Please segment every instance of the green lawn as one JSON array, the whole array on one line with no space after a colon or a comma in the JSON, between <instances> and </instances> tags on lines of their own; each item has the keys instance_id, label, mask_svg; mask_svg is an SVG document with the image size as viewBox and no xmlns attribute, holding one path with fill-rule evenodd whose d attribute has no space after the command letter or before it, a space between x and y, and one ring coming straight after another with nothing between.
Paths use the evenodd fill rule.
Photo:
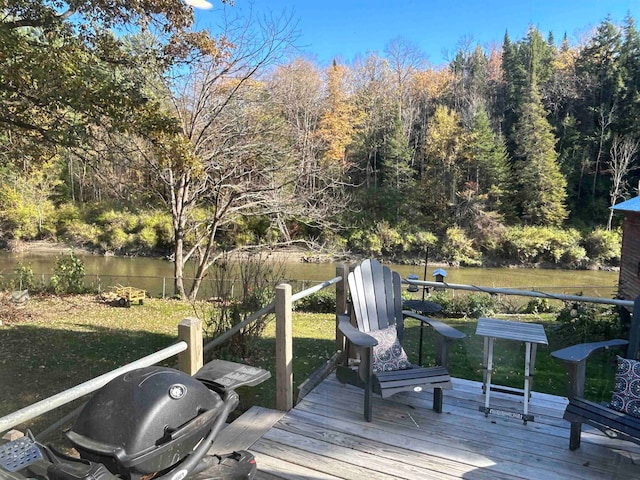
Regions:
<instances>
[{"instance_id":1,"label":"green lawn","mask_svg":"<svg viewBox=\"0 0 640 480\"><path fill-rule=\"evenodd\" d=\"M128 309L108 306L92 295L69 297L34 297L25 309L15 311L0 303L0 317L3 321L0 330L0 381L4 392L0 400L0 415L4 415L175 343L178 323L185 317L206 312L206 305L196 310L186 302L152 299ZM294 380L296 387L336 352L334 315L329 314L295 313L293 329ZM551 346L539 348L533 390L563 395L565 374L561 365L550 357L550 352L562 347L555 335L554 316L510 316L520 321L532 321L544 323ZM442 319L447 323L467 333L467 337L456 343L451 353L451 374L456 377L481 380L482 338L475 336L476 319ZM495 358L496 366L495 383L516 387L522 387L524 346L514 342L503 342L497 340ZM596 399L607 399L611 393L616 351L589 360L587 395ZM271 371L274 376L275 324L270 322L248 361ZM241 391L241 410L255 404L272 407L275 403L275 378L259 386ZM407 324L405 346L411 360L417 361L419 330L418 324L409 320ZM30 423L36 433L73 407L69 406ZM433 340L426 329L424 361L433 358Z\"/></svg>"}]
</instances>

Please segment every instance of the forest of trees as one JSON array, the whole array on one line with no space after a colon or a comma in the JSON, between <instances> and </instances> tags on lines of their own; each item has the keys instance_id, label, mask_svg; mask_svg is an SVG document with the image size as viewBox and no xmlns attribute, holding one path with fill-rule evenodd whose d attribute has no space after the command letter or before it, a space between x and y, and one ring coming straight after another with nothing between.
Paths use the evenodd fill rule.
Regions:
<instances>
[{"instance_id":1,"label":"forest of trees","mask_svg":"<svg viewBox=\"0 0 640 480\"><path fill-rule=\"evenodd\" d=\"M118 253L171 254L176 261L176 290L190 296L199 286L182 284L184 263L194 261L199 279L224 251L303 242L337 252L347 251L392 257L420 257L427 246L437 258L457 264L550 262L576 266L616 262L621 218L612 215L609 206L638 194L640 126L640 36L633 18L605 19L576 44L531 27L523 39L504 34L503 44L489 48L471 44L460 46L450 64L434 68L414 44L398 37L380 53L368 53L349 62L324 66L295 55L295 20L285 14L262 19L228 18L222 35L192 30L192 10L180 2L148 0L118 4L104 0L85 2L0 0L0 239L7 243L50 238Z\"/></svg>"}]
</instances>

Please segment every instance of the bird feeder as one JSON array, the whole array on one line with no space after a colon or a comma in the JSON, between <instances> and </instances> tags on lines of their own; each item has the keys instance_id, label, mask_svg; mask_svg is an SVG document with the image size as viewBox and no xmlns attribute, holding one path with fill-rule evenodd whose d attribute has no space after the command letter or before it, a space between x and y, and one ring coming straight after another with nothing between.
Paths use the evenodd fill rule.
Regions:
<instances>
[{"instance_id":1,"label":"bird feeder","mask_svg":"<svg viewBox=\"0 0 640 480\"><path fill-rule=\"evenodd\" d=\"M418 286L414 284L409 284L406 291L410 292L415 293L413 292L418 292L419 290ZM419 277L415 274L411 274L407 276L408 281L409 280L419 280Z\"/></svg>"},{"instance_id":2,"label":"bird feeder","mask_svg":"<svg viewBox=\"0 0 640 480\"><path fill-rule=\"evenodd\" d=\"M445 277L447 276L447 272L443 269L439 268L435 270L434 271L432 275L434 278L435 276L435 281L438 282L444 282Z\"/></svg>"}]
</instances>

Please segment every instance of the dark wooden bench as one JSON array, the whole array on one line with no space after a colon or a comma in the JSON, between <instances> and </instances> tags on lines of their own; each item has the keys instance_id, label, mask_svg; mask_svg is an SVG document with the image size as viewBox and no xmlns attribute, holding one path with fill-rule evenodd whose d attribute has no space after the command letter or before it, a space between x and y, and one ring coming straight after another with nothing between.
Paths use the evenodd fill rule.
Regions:
<instances>
[{"instance_id":1,"label":"dark wooden bench","mask_svg":"<svg viewBox=\"0 0 640 480\"><path fill-rule=\"evenodd\" d=\"M588 424L600 430L611 438L617 438L640 444L640 418L609 408L607 404L592 402L584 398L584 390L587 358L593 353L601 349L606 348L627 346L626 358L637 359L638 355L640 338L640 297L635 299L629 341L620 339L575 345L550 353L553 357L563 362L568 371L567 396L569 400L563 418L571 423L569 447L572 451L580 447L582 424Z\"/></svg>"}]
</instances>

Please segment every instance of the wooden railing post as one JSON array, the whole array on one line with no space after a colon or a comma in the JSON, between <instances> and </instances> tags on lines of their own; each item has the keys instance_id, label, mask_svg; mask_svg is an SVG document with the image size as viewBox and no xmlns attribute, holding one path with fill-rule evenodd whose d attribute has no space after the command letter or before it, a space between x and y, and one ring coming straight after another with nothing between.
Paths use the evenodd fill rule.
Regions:
<instances>
[{"instance_id":1,"label":"wooden railing post","mask_svg":"<svg viewBox=\"0 0 640 480\"><path fill-rule=\"evenodd\" d=\"M276 334L276 408L282 411L290 411L293 407L293 393L292 342L292 289L290 284L281 284L276 287L275 294Z\"/></svg>"},{"instance_id":2,"label":"wooden railing post","mask_svg":"<svg viewBox=\"0 0 640 480\"><path fill-rule=\"evenodd\" d=\"M193 376L203 365L203 347L202 322L199 318L187 317L180 322L178 326L178 334L179 340L184 341L188 344L187 349L178 355L178 366L179 370Z\"/></svg>"},{"instance_id":3,"label":"wooden railing post","mask_svg":"<svg viewBox=\"0 0 640 480\"><path fill-rule=\"evenodd\" d=\"M347 313L347 290L348 292L347 284L348 270L345 264L339 264L336 268L336 277L341 277L343 281L337 282L336 287L336 348L341 351L344 349L344 337L337 327L338 323L338 319L337 315Z\"/></svg>"}]
</instances>

